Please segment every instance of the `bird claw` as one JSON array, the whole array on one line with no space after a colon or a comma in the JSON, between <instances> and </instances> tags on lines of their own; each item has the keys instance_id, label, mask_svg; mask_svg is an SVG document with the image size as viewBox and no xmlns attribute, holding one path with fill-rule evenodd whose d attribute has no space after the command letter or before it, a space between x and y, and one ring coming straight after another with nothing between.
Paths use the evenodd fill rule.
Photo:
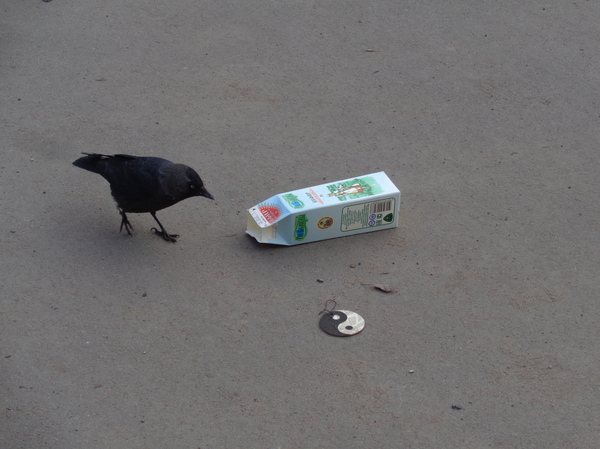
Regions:
<instances>
[{"instance_id":1,"label":"bird claw","mask_svg":"<svg viewBox=\"0 0 600 449\"><path fill-rule=\"evenodd\" d=\"M176 238L180 238L178 234L169 234L158 229L154 227L150 230L155 234L156 234L162 237L165 241L173 243L176 243Z\"/></svg>"},{"instance_id":2,"label":"bird claw","mask_svg":"<svg viewBox=\"0 0 600 449\"><path fill-rule=\"evenodd\" d=\"M120 231L121 233L124 226L126 230L129 235L132 236L131 230L133 230L133 227L128 220L124 212L120 211L122 218L122 220L119 233Z\"/></svg>"}]
</instances>

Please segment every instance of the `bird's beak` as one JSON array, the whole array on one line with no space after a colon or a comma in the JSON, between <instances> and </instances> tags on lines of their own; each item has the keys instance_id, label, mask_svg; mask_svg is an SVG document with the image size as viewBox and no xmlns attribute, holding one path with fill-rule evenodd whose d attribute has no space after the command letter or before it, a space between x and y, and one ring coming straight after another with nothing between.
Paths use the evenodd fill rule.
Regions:
<instances>
[{"instance_id":1,"label":"bird's beak","mask_svg":"<svg viewBox=\"0 0 600 449\"><path fill-rule=\"evenodd\" d=\"M209 199L214 200L214 197L209 193L205 187L202 187L200 190L200 196L203 196L209 198Z\"/></svg>"}]
</instances>

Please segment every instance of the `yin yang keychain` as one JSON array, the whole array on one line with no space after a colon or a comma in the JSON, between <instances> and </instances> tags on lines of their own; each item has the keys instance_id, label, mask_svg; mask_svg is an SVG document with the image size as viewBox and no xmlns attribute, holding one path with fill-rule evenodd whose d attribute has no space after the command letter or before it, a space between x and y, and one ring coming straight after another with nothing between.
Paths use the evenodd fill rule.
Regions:
<instances>
[{"instance_id":1,"label":"yin yang keychain","mask_svg":"<svg viewBox=\"0 0 600 449\"><path fill-rule=\"evenodd\" d=\"M346 310L335 310L337 306L337 302L333 300L326 300L325 307L319 314L323 314L319 322L319 327L325 332L333 336L344 337L355 335L362 331L365 325L364 319L358 313ZM330 307L329 307L330 303L334 304Z\"/></svg>"}]
</instances>

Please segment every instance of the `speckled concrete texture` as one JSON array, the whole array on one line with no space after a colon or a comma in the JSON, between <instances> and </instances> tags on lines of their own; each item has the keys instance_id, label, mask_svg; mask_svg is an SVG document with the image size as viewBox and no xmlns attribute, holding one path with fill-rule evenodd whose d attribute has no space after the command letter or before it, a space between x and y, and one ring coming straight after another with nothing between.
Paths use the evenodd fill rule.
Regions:
<instances>
[{"instance_id":1,"label":"speckled concrete texture","mask_svg":"<svg viewBox=\"0 0 600 449\"><path fill-rule=\"evenodd\" d=\"M6 0L0 6L0 231L0 286L0 446L5 449L390 448L596 448L600 437L600 366L599 237L600 4L592 1L391 1L142 1ZM262 246L246 235L246 209L277 193L384 170L402 191L400 228L291 247ZM189 199L159 213L162 224L182 237L172 245L151 234L152 216L131 214L134 237L118 232L120 219L104 179L70 165L82 151L158 156L195 167L217 200ZM318 329L319 313L329 298L365 317L366 328L356 336L336 339ZM396 292L384 293L371 285L388 283Z\"/></svg>"}]
</instances>

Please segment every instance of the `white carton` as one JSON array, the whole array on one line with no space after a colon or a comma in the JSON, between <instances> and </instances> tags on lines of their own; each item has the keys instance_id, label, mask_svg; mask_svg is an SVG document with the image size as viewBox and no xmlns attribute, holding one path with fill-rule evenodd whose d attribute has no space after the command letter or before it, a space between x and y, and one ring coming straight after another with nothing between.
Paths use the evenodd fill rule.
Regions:
<instances>
[{"instance_id":1,"label":"white carton","mask_svg":"<svg viewBox=\"0 0 600 449\"><path fill-rule=\"evenodd\" d=\"M371 174L276 195L248 210L248 217L247 233L262 243L285 245L293 245L356 234L388 229L397 227L400 202L400 192L383 171Z\"/></svg>"}]
</instances>

